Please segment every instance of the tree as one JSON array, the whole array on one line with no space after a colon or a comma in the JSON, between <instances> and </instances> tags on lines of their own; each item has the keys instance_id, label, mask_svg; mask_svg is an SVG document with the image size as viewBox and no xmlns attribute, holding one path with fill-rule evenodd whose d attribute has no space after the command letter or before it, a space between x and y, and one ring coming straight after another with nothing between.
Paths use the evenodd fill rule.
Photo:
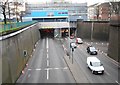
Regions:
<instances>
[{"instance_id":1,"label":"tree","mask_svg":"<svg viewBox=\"0 0 120 85\"><path fill-rule=\"evenodd\" d=\"M4 1L0 3L1 10L0 8L0 13L2 13L4 17L4 23L7 24L6 12L8 0Z\"/></svg>"}]
</instances>

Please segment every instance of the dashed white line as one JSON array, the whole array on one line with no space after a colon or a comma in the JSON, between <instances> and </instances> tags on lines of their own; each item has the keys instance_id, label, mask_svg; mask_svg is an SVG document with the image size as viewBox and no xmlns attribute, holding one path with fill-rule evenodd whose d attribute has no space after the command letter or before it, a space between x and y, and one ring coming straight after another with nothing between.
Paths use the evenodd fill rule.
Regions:
<instances>
[{"instance_id":1,"label":"dashed white line","mask_svg":"<svg viewBox=\"0 0 120 85\"><path fill-rule=\"evenodd\" d=\"M46 47L48 50L49 45L48 47L48 37L47 39Z\"/></svg>"},{"instance_id":2,"label":"dashed white line","mask_svg":"<svg viewBox=\"0 0 120 85\"><path fill-rule=\"evenodd\" d=\"M47 67L49 67L49 60L47 60Z\"/></svg>"},{"instance_id":3,"label":"dashed white line","mask_svg":"<svg viewBox=\"0 0 120 85\"><path fill-rule=\"evenodd\" d=\"M114 81L119 85L120 85L120 83L118 81Z\"/></svg>"},{"instance_id":4,"label":"dashed white line","mask_svg":"<svg viewBox=\"0 0 120 85\"><path fill-rule=\"evenodd\" d=\"M42 69L37 69L35 70L40 71Z\"/></svg>"},{"instance_id":5,"label":"dashed white line","mask_svg":"<svg viewBox=\"0 0 120 85\"><path fill-rule=\"evenodd\" d=\"M29 71L33 69L28 69Z\"/></svg>"},{"instance_id":6,"label":"dashed white line","mask_svg":"<svg viewBox=\"0 0 120 85\"><path fill-rule=\"evenodd\" d=\"M49 69L47 69L47 81L49 78Z\"/></svg>"},{"instance_id":7,"label":"dashed white line","mask_svg":"<svg viewBox=\"0 0 120 85\"><path fill-rule=\"evenodd\" d=\"M47 58L49 58L48 54L47 53Z\"/></svg>"},{"instance_id":8,"label":"dashed white line","mask_svg":"<svg viewBox=\"0 0 120 85\"><path fill-rule=\"evenodd\" d=\"M66 69L68 69L68 67L63 68Z\"/></svg>"},{"instance_id":9,"label":"dashed white line","mask_svg":"<svg viewBox=\"0 0 120 85\"><path fill-rule=\"evenodd\" d=\"M35 49L32 50L35 51Z\"/></svg>"},{"instance_id":10,"label":"dashed white line","mask_svg":"<svg viewBox=\"0 0 120 85\"><path fill-rule=\"evenodd\" d=\"M61 69L59 68L53 68L56 69Z\"/></svg>"}]
</instances>

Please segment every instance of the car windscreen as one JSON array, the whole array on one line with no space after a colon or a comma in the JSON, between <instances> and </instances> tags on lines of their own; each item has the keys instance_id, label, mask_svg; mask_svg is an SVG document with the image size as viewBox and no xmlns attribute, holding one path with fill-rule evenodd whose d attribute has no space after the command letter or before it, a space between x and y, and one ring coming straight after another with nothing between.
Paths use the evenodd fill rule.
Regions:
<instances>
[{"instance_id":1,"label":"car windscreen","mask_svg":"<svg viewBox=\"0 0 120 85\"><path fill-rule=\"evenodd\" d=\"M96 49L94 47L90 47L90 51L96 51Z\"/></svg>"},{"instance_id":2,"label":"car windscreen","mask_svg":"<svg viewBox=\"0 0 120 85\"><path fill-rule=\"evenodd\" d=\"M92 66L97 67L103 65L99 62L92 62Z\"/></svg>"}]
</instances>

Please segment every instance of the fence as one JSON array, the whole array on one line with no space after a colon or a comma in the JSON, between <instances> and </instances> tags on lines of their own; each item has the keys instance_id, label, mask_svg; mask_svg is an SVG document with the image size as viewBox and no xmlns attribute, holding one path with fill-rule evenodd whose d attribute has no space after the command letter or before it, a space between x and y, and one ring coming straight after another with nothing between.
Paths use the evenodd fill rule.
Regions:
<instances>
[{"instance_id":1,"label":"fence","mask_svg":"<svg viewBox=\"0 0 120 85\"><path fill-rule=\"evenodd\" d=\"M19 29L26 26L36 23L36 21L29 21L25 22L21 22L13 23L15 22L10 22L7 24L5 24L1 23L0 26L0 32L9 31L10 30Z\"/></svg>"}]
</instances>

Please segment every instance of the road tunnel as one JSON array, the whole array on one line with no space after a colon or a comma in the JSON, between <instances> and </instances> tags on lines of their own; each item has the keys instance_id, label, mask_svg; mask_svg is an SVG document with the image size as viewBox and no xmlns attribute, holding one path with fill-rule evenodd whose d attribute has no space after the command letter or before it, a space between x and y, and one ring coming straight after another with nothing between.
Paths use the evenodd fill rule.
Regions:
<instances>
[{"instance_id":1,"label":"road tunnel","mask_svg":"<svg viewBox=\"0 0 120 85\"><path fill-rule=\"evenodd\" d=\"M54 29L40 29L39 32L40 30L41 38L49 37L50 38L54 38Z\"/></svg>"}]
</instances>

